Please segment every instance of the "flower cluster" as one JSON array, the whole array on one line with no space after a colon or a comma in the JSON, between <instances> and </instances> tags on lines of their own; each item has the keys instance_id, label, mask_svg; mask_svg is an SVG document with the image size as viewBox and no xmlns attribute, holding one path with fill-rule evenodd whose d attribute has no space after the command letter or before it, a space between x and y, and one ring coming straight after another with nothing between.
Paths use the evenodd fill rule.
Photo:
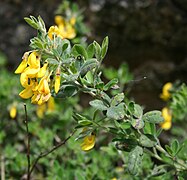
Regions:
<instances>
[{"instance_id":1,"label":"flower cluster","mask_svg":"<svg viewBox=\"0 0 187 180\"><path fill-rule=\"evenodd\" d=\"M161 128L165 130L169 130L171 128L172 122L172 113L170 109L166 107L165 106L162 110L162 115L164 119L164 122L160 124ZM169 82L165 84L162 89L162 95L161 93L160 98L164 100L164 101L168 101L171 97L171 95L170 91L173 85L171 85L173 84Z\"/></svg>"},{"instance_id":2,"label":"flower cluster","mask_svg":"<svg viewBox=\"0 0 187 180\"><path fill-rule=\"evenodd\" d=\"M23 59L21 63L18 67L15 72L17 74L21 74L20 77L20 82L21 84L25 89L19 93L20 97L24 99L28 99L31 98L31 101L32 103L40 105L48 101L51 96L49 85L49 78L50 74L47 67L48 67L48 62L46 61L41 67L41 54L38 52L34 51L29 54L29 52L26 52L23 57Z\"/></svg>"},{"instance_id":3,"label":"flower cluster","mask_svg":"<svg viewBox=\"0 0 187 180\"><path fill-rule=\"evenodd\" d=\"M69 21L65 20L62 16L58 15L56 16L55 17L55 24L56 22L57 26L51 26L48 31L48 35L50 39L53 39L53 34L56 34L57 36L62 38L63 39L71 39L75 38L76 34L75 27L74 28L76 21L75 17L72 17Z\"/></svg>"},{"instance_id":4,"label":"flower cluster","mask_svg":"<svg viewBox=\"0 0 187 180\"><path fill-rule=\"evenodd\" d=\"M162 115L164 119L164 122L160 124L161 128L165 130L169 130L171 128L172 122L172 115L170 109L166 107L165 106L162 110Z\"/></svg>"}]
</instances>

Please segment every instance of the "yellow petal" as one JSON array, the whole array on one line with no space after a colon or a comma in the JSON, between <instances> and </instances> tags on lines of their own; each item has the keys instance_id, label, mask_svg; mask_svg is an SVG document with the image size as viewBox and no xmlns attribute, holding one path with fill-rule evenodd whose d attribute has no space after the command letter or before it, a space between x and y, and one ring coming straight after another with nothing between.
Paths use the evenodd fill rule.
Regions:
<instances>
[{"instance_id":1,"label":"yellow petal","mask_svg":"<svg viewBox=\"0 0 187 180\"><path fill-rule=\"evenodd\" d=\"M36 52L35 51L31 53L28 58L28 65L31 67L29 68L36 69L40 68L40 55Z\"/></svg>"},{"instance_id":2,"label":"yellow petal","mask_svg":"<svg viewBox=\"0 0 187 180\"><path fill-rule=\"evenodd\" d=\"M50 92L49 86L47 81L45 77L43 77L40 81L38 87L38 89L39 93L44 94L49 94Z\"/></svg>"},{"instance_id":3,"label":"yellow petal","mask_svg":"<svg viewBox=\"0 0 187 180\"><path fill-rule=\"evenodd\" d=\"M36 92L35 92L31 99L31 103L36 104L37 104L41 96L41 94L39 94Z\"/></svg>"},{"instance_id":4,"label":"yellow petal","mask_svg":"<svg viewBox=\"0 0 187 180\"><path fill-rule=\"evenodd\" d=\"M58 92L60 88L60 75L57 75L55 78L55 93L59 93Z\"/></svg>"},{"instance_id":5,"label":"yellow petal","mask_svg":"<svg viewBox=\"0 0 187 180\"><path fill-rule=\"evenodd\" d=\"M40 67L36 68L27 67L24 72L26 74L28 74L26 75L30 78L35 78L36 77L38 72L40 71Z\"/></svg>"},{"instance_id":6,"label":"yellow petal","mask_svg":"<svg viewBox=\"0 0 187 180\"><path fill-rule=\"evenodd\" d=\"M169 130L171 128L172 122L165 122L160 124L161 128L165 130Z\"/></svg>"},{"instance_id":7,"label":"yellow petal","mask_svg":"<svg viewBox=\"0 0 187 180\"><path fill-rule=\"evenodd\" d=\"M172 87L172 83L169 82L167 83L163 86L162 93L160 96L160 98L164 100L165 101L169 100L171 97L171 93L169 92Z\"/></svg>"},{"instance_id":8,"label":"yellow petal","mask_svg":"<svg viewBox=\"0 0 187 180\"><path fill-rule=\"evenodd\" d=\"M26 99L30 98L33 94L32 88L29 87L25 89L19 93L19 96L24 99Z\"/></svg>"},{"instance_id":9,"label":"yellow petal","mask_svg":"<svg viewBox=\"0 0 187 180\"><path fill-rule=\"evenodd\" d=\"M172 118L172 115L170 110L166 107L165 106L162 110L162 115L164 119L164 121L169 122L171 122Z\"/></svg>"},{"instance_id":10,"label":"yellow petal","mask_svg":"<svg viewBox=\"0 0 187 180\"><path fill-rule=\"evenodd\" d=\"M62 16L58 15L56 15L55 18L55 20L54 20L57 25L64 24L64 18Z\"/></svg>"},{"instance_id":11,"label":"yellow petal","mask_svg":"<svg viewBox=\"0 0 187 180\"><path fill-rule=\"evenodd\" d=\"M36 76L37 78L41 78L46 74L48 63L46 61L44 65L41 69L40 67L40 69Z\"/></svg>"},{"instance_id":12,"label":"yellow petal","mask_svg":"<svg viewBox=\"0 0 187 180\"><path fill-rule=\"evenodd\" d=\"M16 74L22 73L25 69L27 66L27 60L25 57L15 71Z\"/></svg>"},{"instance_id":13,"label":"yellow petal","mask_svg":"<svg viewBox=\"0 0 187 180\"><path fill-rule=\"evenodd\" d=\"M51 40L54 39L54 35L59 36L59 37L63 38L61 35L61 33L58 27L56 26L51 26L48 31L48 35Z\"/></svg>"},{"instance_id":14,"label":"yellow petal","mask_svg":"<svg viewBox=\"0 0 187 180\"><path fill-rule=\"evenodd\" d=\"M10 109L10 116L13 120L16 116L17 112L16 106L14 105L12 105Z\"/></svg>"},{"instance_id":15,"label":"yellow petal","mask_svg":"<svg viewBox=\"0 0 187 180\"><path fill-rule=\"evenodd\" d=\"M20 81L21 85L25 88L29 86L29 79L26 73L23 72L20 77Z\"/></svg>"},{"instance_id":16,"label":"yellow petal","mask_svg":"<svg viewBox=\"0 0 187 180\"><path fill-rule=\"evenodd\" d=\"M84 139L82 145L81 143L81 148L83 151L87 151L93 148L95 144L95 135L88 135L90 136L86 136Z\"/></svg>"}]
</instances>

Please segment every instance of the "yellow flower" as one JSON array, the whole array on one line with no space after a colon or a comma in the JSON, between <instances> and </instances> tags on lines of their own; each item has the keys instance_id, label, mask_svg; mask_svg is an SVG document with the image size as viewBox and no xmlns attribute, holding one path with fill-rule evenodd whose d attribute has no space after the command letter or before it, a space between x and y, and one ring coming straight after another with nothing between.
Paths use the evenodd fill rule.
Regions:
<instances>
[{"instance_id":1,"label":"yellow flower","mask_svg":"<svg viewBox=\"0 0 187 180\"><path fill-rule=\"evenodd\" d=\"M42 105L44 103L48 101L51 96L50 90L49 87L48 80L47 80L48 78L44 76L40 81L36 89L35 90L37 91L35 91L33 96L31 100L31 103L38 104L38 105Z\"/></svg>"},{"instance_id":2,"label":"yellow flower","mask_svg":"<svg viewBox=\"0 0 187 180\"><path fill-rule=\"evenodd\" d=\"M172 122L172 115L170 110L166 107L165 106L162 110L162 115L164 119L164 122L160 124L161 128L165 130L169 130L171 128Z\"/></svg>"},{"instance_id":3,"label":"yellow flower","mask_svg":"<svg viewBox=\"0 0 187 180\"><path fill-rule=\"evenodd\" d=\"M165 101L169 100L171 96L170 92L168 91L170 91L172 87L172 83L169 82L167 83L163 86L162 93L160 96L160 98L164 100Z\"/></svg>"},{"instance_id":4,"label":"yellow flower","mask_svg":"<svg viewBox=\"0 0 187 180\"><path fill-rule=\"evenodd\" d=\"M60 24L59 27L60 32L63 37L69 39L73 39L76 35L75 29L74 28L70 23L66 22L64 26L64 24Z\"/></svg>"},{"instance_id":5,"label":"yellow flower","mask_svg":"<svg viewBox=\"0 0 187 180\"><path fill-rule=\"evenodd\" d=\"M56 72L55 81L55 93L59 93L58 92L60 88L60 67L58 67Z\"/></svg>"},{"instance_id":6,"label":"yellow flower","mask_svg":"<svg viewBox=\"0 0 187 180\"><path fill-rule=\"evenodd\" d=\"M55 22L57 25L64 24L64 18L62 16L58 15L56 15L55 18Z\"/></svg>"},{"instance_id":7,"label":"yellow flower","mask_svg":"<svg viewBox=\"0 0 187 180\"><path fill-rule=\"evenodd\" d=\"M96 137L94 133L92 133L92 134L85 137L81 145L81 149L84 151L87 151L93 148L95 144L95 137Z\"/></svg>"},{"instance_id":8,"label":"yellow flower","mask_svg":"<svg viewBox=\"0 0 187 180\"><path fill-rule=\"evenodd\" d=\"M13 104L10 109L10 113L9 111L10 115L10 116L13 120L15 118L17 113L17 109L15 104Z\"/></svg>"},{"instance_id":9,"label":"yellow flower","mask_svg":"<svg viewBox=\"0 0 187 180\"><path fill-rule=\"evenodd\" d=\"M48 35L51 40L53 40L55 35L61 37L63 40L63 36L62 36L60 31L58 27L56 26L51 26L48 31Z\"/></svg>"}]
</instances>

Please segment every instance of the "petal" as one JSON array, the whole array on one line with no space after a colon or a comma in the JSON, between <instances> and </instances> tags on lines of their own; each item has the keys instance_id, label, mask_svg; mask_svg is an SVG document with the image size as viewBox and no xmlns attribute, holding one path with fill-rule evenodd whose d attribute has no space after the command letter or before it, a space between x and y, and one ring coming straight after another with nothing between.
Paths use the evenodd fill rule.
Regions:
<instances>
[{"instance_id":1,"label":"petal","mask_svg":"<svg viewBox=\"0 0 187 180\"><path fill-rule=\"evenodd\" d=\"M13 105L10 110L10 116L13 120L16 116L17 112L16 106L14 105Z\"/></svg>"},{"instance_id":2,"label":"petal","mask_svg":"<svg viewBox=\"0 0 187 180\"><path fill-rule=\"evenodd\" d=\"M36 69L40 68L40 55L36 52L35 51L31 53L28 58L28 64L30 67L31 68Z\"/></svg>"},{"instance_id":3,"label":"petal","mask_svg":"<svg viewBox=\"0 0 187 180\"><path fill-rule=\"evenodd\" d=\"M26 99L30 98L33 94L32 88L29 87L25 89L19 93L19 96L24 99Z\"/></svg>"},{"instance_id":4,"label":"petal","mask_svg":"<svg viewBox=\"0 0 187 180\"><path fill-rule=\"evenodd\" d=\"M40 69L36 76L38 78L42 78L46 73L48 64L47 61L41 69L40 67Z\"/></svg>"},{"instance_id":5,"label":"petal","mask_svg":"<svg viewBox=\"0 0 187 180\"><path fill-rule=\"evenodd\" d=\"M95 135L89 135L91 136L86 136L84 139L82 145L81 143L81 148L83 151L87 151L93 148L95 144Z\"/></svg>"},{"instance_id":6,"label":"petal","mask_svg":"<svg viewBox=\"0 0 187 180\"><path fill-rule=\"evenodd\" d=\"M55 93L59 93L58 92L60 88L60 76L58 74L55 78Z\"/></svg>"},{"instance_id":7,"label":"petal","mask_svg":"<svg viewBox=\"0 0 187 180\"><path fill-rule=\"evenodd\" d=\"M27 66L27 60L25 57L15 71L16 74L22 73L25 69Z\"/></svg>"},{"instance_id":8,"label":"petal","mask_svg":"<svg viewBox=\"0 0 187 180\"><path fill-rule=\"evenodd\" d=\"M165 130L169 130L171 128L172 124L172 122L165 122L160 124L161 128Z\"/></svg>"},{"instance_id":9,"label":"petal","mask_svg":"<svg viewBox=\"0 0 187 180\"><path fill-rule=\"evenodd\" d=\"M57 25L64 24L64 18L62 16L58 15L56 15L55 18L55 20L54 20Z\"/></svg>"},{"instance_id":10,"label":"petal","mask_svg":"<svg viewBox=\"0 0 187 180\"><path fill-rule=\"evenodd\" d=\"M25 88L29 86L29 79L26 73L22 73L20 77L20 81L21 85Z\"/></svg>"},{"instance_id":11,"label":"petal","mask_svg":"<svg viewBox=\"0 0 187 180\"><path fill-rule=\"evenodd\" d=\"M44 94L49 94L50 92L49 86L47 80L45 78L45 77L41 79L39 83L38 88L39 93Z\"/></svg>"},{"instance_id":12,"label":"petal","mask_svg":"<svg viewBox=\"0 0 187 180\"><path fill-rule=\"evenodd\" d=\"M35 78L40 69L40 66L39 68L35 68L27 67L24 72L26 74L28 74L26 75L30 78Z\"/></svg>"}]
</instances>

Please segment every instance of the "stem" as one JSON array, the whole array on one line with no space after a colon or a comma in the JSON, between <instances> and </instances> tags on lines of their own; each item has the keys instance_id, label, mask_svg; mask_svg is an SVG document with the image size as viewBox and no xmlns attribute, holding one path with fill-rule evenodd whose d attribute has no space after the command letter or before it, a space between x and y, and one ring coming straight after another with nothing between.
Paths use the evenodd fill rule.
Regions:
<instances>
[{"instance_id":1,"label":"stem","mask_svg":"<svg viewBox=\"0 0 187 180\"><path fill-rule=\"evenodd\" d=\"M29 174L30 176L36 166L39 160L44 157L48 155L63 145L73 136L76 131L75 129L68 137L59 143L55 146L54 146L50 149L45 152L42 153L42 151L35 160L33 164L30 169Z\"/></svg>"},{"instance_id":2,"label":"stem","mask_svg":"<svg viewBox=\"0 0 187 180\"><path fill-rule=\"evenodd\" d=\"M30 172L29 174L30 168L30 138L28 124L28 123L27 108L25 103L24 103L25 117L25 121L24 122L26 127L27 139L27 163L28 161L27 170L27 180L30 180Z\"/></svg>"},{"instance_id":3,"label":"stem","mask_svg":"<svg viewBox=\"0 0 187 180\"><path fill-rule=\"evenodd\" d=\"M5 166L4 157L5 156L1 155L1 180L5 180Z\"/></svg>"}]
</instances>

